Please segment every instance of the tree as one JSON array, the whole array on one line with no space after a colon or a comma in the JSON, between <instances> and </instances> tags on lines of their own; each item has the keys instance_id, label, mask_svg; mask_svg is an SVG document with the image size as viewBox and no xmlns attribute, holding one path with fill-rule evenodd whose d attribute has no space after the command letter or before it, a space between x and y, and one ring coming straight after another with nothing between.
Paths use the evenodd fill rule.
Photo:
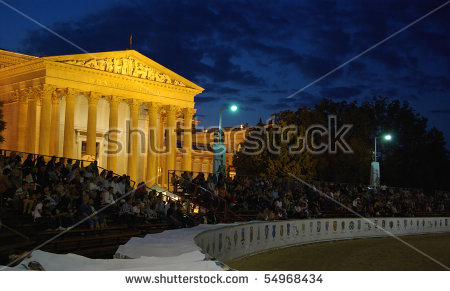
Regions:
<instances>
[{"instance_id":1,"label":"tree","mask_svg":"<svg viewBox=\"0 0 450 291\"><path fill-rule=\"evenodd\" d=\"M313 107L301 107L294 111L286 110L274 114L274 124L264 127L265 131L255 135L255 129L251 129L248 133L253 133L253 138L260 139L259 143L281 145L281 150L277 155L267 150L247 155L247 150L256 144L250 140L246 140L241 146L242 151L238 152L233 162L238 174L284 176L287 171L312 180L368 184L370 175L370 163L372 159L374 138L384 133L389 133L393 135L393 140L388 143L378 143L378 159L380 163L382 183L390 186L411 187L418 187L428 189L450 189L450 158L442 132L435 128L428 129L427 119L414 111L407 102L402 102L381 97L376 97L360 104L356 102L335 102L329 99L324 99ZM333 153L313 154L305 152L298 154L293 154L288 151L289 143L280 143L281 137L275 134L277 128L293 124L298 130L291 140L305 134L305 129L318 124L327 127L329 114L336 116L338 125L351 124L352 128L344 138L354 152L350 154L340 151ZM307 138L308 142L327 142L328 136L316 137L312 140Z\"/></svg>"},{"instance_id":2,"label":"tree","mask_svg":"<svg viewBox=\"0 0 450 291\"><path fill-rule=\"evenodd\" d=\"M297 146L298 140L302 133L302 128L298 128L297 132L281 132L280 129L286 127L287 123L283 121L279 124L273 124L270 126L258 126L248 129L247 137L241 145L241 149L233 158L233 164L237 171L238 175L281 177L288 177L292 174L304 179L310 179L315 176L316 165L309 152L304 151L296 154L291 154L291 151Z\"/></svg>"}]
</instances>

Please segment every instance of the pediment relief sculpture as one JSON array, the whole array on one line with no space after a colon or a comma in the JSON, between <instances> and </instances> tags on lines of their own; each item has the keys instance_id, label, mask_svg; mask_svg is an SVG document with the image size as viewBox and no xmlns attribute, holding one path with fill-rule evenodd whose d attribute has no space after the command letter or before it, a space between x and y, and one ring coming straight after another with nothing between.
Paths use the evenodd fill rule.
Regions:
<instances>
[{"instance_id":1,"label":"pediment relief sculpture","mask_svg":"<svg viewBox=\"0 0 450 291\"><path fill-rule=\"evenodd\" d=\"M153 81L170 84L172 85L186 87L185 84L177 80L173 79L168 75L158 71L151 67L143 64L133 58L130 57L126 58L110 58L100 59L78 60L68 60L60 61L63 63L86 67L98 70L114 73L130 76L136 77Z\"/></svg>"}]
</instances>

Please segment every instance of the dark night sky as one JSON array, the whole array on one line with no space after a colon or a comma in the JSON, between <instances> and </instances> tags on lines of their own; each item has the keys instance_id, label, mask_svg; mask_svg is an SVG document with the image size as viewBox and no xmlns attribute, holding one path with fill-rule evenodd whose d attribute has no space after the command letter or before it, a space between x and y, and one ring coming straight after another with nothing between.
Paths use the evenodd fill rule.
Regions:
<instances>
[{"instance_id":1,"label":"dark night sky","mask_svg":"<svg viewBox=\"0 0 450 291\"><path fill-rule=\"evenodd\" d=\"M287 97L314 80L445 2L444 0L410 1L262 1L130 1L83 0L73 1L20 1L6 0L6 2L90 52L121 50L129 47L129 35L133 33L133 48L206 89L196 100L197 113L203 127L217 125L219 109L227 103L240 102L241 110L237 113L224 113L224 125L255 124L261 116L264 120L279 110L314 104L324 97L336 100L363 101L375 95L409 101L415 109L429 119L429 125L438 127L450 142L450 78L449 74L450 62L450 4L328 77L292 98ZM0 2L0 48L39 56L80 53L78 49L57 38L7 7Z\"/></svg>"}]
</instances>

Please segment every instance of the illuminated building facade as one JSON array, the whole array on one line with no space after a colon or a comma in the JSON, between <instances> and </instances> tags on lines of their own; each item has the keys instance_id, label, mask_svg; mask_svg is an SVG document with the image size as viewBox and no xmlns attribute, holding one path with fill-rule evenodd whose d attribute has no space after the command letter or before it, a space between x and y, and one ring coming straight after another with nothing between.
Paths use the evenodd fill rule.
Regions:
<instances>
[{"instance_id":1,"label":"illuminated building facade","mask_svg":"<svg viewBox=\"0 0 450 291\"><path fill-rule=\"evenodd\" d=\"M193 131L194 97L204 89L134 50L42 57L38 57L0 50L0 100L3 104L4 119L7 123L7 128L3 133L5 140L1 148L25 152L79 159L97 160L100 166L119 174L129 174L132 180L167 185L167 170L205 172L212 172L212 153L205 147L192 147L193 141L200 144L212 144L211 132ZM225 143L229 143L227 158L227 165L231 164L233 151L238 143L244 139L245 130L238 134L234 131L230 140L230 133L225 134Z\"/></svg>"}]
</instances>

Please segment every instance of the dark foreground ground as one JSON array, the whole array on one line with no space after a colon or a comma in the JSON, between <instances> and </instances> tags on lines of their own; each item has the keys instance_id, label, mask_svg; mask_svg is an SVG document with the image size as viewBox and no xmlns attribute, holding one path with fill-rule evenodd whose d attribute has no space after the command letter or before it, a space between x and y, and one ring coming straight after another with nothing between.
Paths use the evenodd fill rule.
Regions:
<instances>
[{"instance_id":1,"label":"dark foreground ground","mask_svg":"<svg viewBox=\"0 0 450 291\"><path fill-rule=\"evenodd\" d=\"M367 271L402 270L406 271L419 270L445 270L445 268L394 238L372 238L320 243L293 247L271 251L232 261L226 263L237 270L258 270L277 271L310 270L325 271L356 270ZM450 266L450 234L433 234L413 236L403 236L399 238L447 266Z\"/></svg>"}]
</instances>

